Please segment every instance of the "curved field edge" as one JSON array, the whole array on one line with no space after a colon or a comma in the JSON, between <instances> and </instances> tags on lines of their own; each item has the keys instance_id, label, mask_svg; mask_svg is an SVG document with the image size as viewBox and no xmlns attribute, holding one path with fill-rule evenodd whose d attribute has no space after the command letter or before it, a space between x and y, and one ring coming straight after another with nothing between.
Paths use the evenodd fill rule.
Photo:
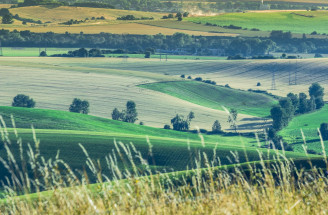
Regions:
<instances>
[{"instance_id":1,"label":"curved field edge","mask_svg":"<svg viewBox=\"0 0 328 215\"><path fill-rule=\"evenodd\" d=\"M269 96L257 93L250 92L228 88L227 87L217 86L195 81L170 81L168 82L161 82L139 85L139 87L165 93L172 96L203 106L208 107L213 109L224 110L223 106L226 108L234 108L240 113L256 116L262 117L266 117L270 114L270 110L273 105L277 103L276 100Z\"/></svg>"},{"instance_id":2,"label":"curved field edge","mask_svg":"<svg viewBox=\"0 0 328 215\"><path fill-rule=\"evenodd\" d=\"M254 138L248 138L240 136L204 135L200 136L196 134L148 127L80 114L59 111L21 108L0 107L0 115L3 115L8 127L13 127L10 123L10 114L13 113L16 123L18 139L15 134L15 129L11 128L7 128L8 138L11 142L9 146L15 158L20 156L18 141L20 137L23 143L22 147L24 152L28 150L30 145L34 150L37 147L31 129L18 127L29 127L28 121L34 119L36 137L40 140L39 149L41 154L46 160L53 159L57 156L69 164L72 169L80 169L85 166L86 156L78 143L83 145L91 158L98 159L106 174L111 175L110 171L105 168L107 165L105 157L117 150L116 143L120 142L127 147L135 147L154 169L160 171L173 171L184 170L188 168L193 168L195 164L192 158L197 157L198 153L205 153L210 161L214 159L214 155L220 157L222 165L250 161L255 161L260 159L258 151L262 151L269 159L276 153L275 151L257 147L260 143ZM286 156L290 158L298 158L305 157L304 153L286 152ZM3 140L1 141L0 156L6 159L7 153L3 147ZM3 178L8 174L6 168L0 168L0 174ZM143 166L139 163L137 165L141 172L144 171ZM118 162L119 167L124 167L124 162ZM40 129L43 125L49 129ZM152 150L151 157L149 152L151 147ZM18 158L17 163L21 163ZM24 157L28 157L26 153Z\"/></svg>"}]
</instances>

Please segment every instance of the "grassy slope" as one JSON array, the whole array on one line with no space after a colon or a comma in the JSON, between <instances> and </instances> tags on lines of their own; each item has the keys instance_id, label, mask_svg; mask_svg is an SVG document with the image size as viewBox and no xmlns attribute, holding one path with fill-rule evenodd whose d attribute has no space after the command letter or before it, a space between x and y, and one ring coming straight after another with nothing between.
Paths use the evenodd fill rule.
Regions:
<instances>
[{"instance_id":1,"label":"grassy slope","mask_svg":"<svg viewBox=\"0 0 328 215\"><path fill-rule=\"evenodd\" d=\"M217 16L205 17L192 17L185 19L193 22L200 22L204 24L207 22L223 26L232 24L238 26L249 29L254 28L260 29L262 31L268 31L277 30L290 31L294 33L306 33L308 34L316 30L319 33L328 33L327 28L328 20L327 11L298 11L296 12L276 12L258 13L254 12L244 13L229 13ZM314 16L312 17L304 17L306 16Z\"/></svg>"},{"instance_id":2,"label":"grassy slope","mask_svg":"<svg viewBox=\"0 0 328 215\"><path fill-rule=\"evenodd\" d=\"M320 128L320 124L324 122L328 122L328 106L326 105L322 110L308 114L298 116L293 119L286 128L283 129L279 134L283 136L285 140L289 142L294 144L297 151L304 151L301 145L303 142L301 131L302 130L305 136L307 143L307 147L318 152L322 152L322 148L320 143L320 139L317 133L317 128ZM328 145L326 141L325 146L327 152L328 149Z\"/></svg>"},{"instance_id":3,"label":"grassy slope","mask_svg":"<svg viewBox=\"0 0 328 215\"><path fill-rule=\"evenodd\" d=\"M168 94L188 101L196 104L212 108L217 109L223 110L222 106L224 106L229 109L229 108L233 108L237 109L239 113L242 113L251 115L264 117L269 115L270 108L276 101L272 98L266 95L242 91L231 89L225 87L212 85L194 81L179 81L175 82L165 82L148 84L139 86L144 88L154 90Z\"/></svg>"},{"instance_id":4,"label":"grassy slope","mask_svg":"<svg viewBox=\"0 0 328 215\"><path fill-rule=\"evenodd\" d=\"M47 158L54 158L59 150L60 152L60 158L67 162L74 169L80 169L85 163L86 157L78 145L79 142L86 148L91 158L100 160L102 166L106 166L104 157L109 154L115 149L114 140L121 141L126 144L133 142L137 149L140 150L144 158L149 160L150 164L153 164L153 159L149 157L149 146L146 140L146 135L149 135L149 139L153 147L153 153L155 164L159 169L165 168L169 170L183 170L188 166L193 166L193 161L190 156L194 157L199 151L206 153L211 161L216 143L218 143L216 153L220 156L222 164L230 164L229 158L234 161L233 157L229 151L233 151L239 153L239 162L246 162L245 151L246 149L249 161L254 161L259 159L257 148L251 145L258 145L254 139L235 136L204 135L206 145L203 147L197 134L185 133L130 124L91 116L59 111L31 109L4 107L0 107L0 114L4 116L8 127L11 127L8 118L12 112L16 120L16 127L29 127L29 123L32 121L36 129L37 138L41 140L40 148L41 154ZM28 142L34 146L32 133L30 129L18 129L19 136L23 139L25 150ZM18 157L15 141L16 139L11 129L10 136L13 142L12 146L14 156ZM291 153L287 153L287 156L296 158L304 156L303 154ZM0 147L0 156L6 157L4 148ZM190 151L188 150L187 139L190 139ZM109 174L107 168L103 168L105 174ZM0 168L0 172L4 175L5 171ZM46 129L37 129L39 128L48 128Z\"/></svg>"}]
</instances>

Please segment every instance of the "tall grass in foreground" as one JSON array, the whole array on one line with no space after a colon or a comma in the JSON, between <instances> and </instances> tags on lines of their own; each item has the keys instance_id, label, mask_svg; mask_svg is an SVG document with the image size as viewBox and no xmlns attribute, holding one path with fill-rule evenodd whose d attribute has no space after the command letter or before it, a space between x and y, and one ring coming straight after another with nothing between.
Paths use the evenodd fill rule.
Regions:
<instances>
[{"instance_id":1,"label":"tall grass in foreground","mask_svg":"<svg viewBox=\"0 0 328 215\"><path fill-rule=\"evenodd\" d=\"M276 151L276 156L270 163L262 159L257 163L236 164L230 167L220 165L220 159L215 150L213 151L215 160L209 161L206 154L199 152L198 156L194 158L195 168L189 171L169 173L154 173L153 169L132 144L115 143L117 149L106 157L107 167L113 172L110 178L102 174L102 168L99 163L89 157L87 151L81 146L86 155L86 169L82 171L71 170L69 166L57 156L53 159L45 160L39 152L39 142L34 133L34 144L29 146L28 152L23 152L22 142L14 128L14 133L17 137L17 142L11 142L4 122L1 118L0 130L3 146L7 153L7 158L0 158L1 163L8 170L8 176L2 184L4 196L0 203L0 211L4 214L328 214L328 179L325 168L318 168L308 160L309 169L300 169L295 162L286 158L283 151ZM14 157L12 150L18 147L19 157ZM119 159L127 168L118 168ZM97 184L90 184L90 178L95 178ZM208 168L200 168L204 162ZM151 156L152 148L150 143L149 153ZM324 164L327 165L326 158L322 159ZM264 157L260 151L260 158ZM237 154L234 159L239 159ZM304 148L306 153L306 142Z\"/></svg>"}]
</instances>

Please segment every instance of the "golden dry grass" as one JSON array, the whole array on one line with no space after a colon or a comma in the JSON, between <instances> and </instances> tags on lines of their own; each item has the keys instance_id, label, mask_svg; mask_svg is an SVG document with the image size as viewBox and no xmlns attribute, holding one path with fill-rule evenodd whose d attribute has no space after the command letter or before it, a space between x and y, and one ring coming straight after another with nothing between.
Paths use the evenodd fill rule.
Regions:
<instances>
[{"instance_id":1,"label":"golden dry grass","mask_svg":"<svg viewBox=\"0 0 328 215\"><path fill-rule=\"evenodd\" d=\"M36 20L40 20L43 22L49 22L58 23L67 21L71 19L76 20L83 20L87 18L91 19L93 17L99 17L104 16L108 20L116 20L117 17L128 15L130 14L140 18L141 16L148 17L153 17L156 19L162 18L163 14L159 13L138 11L134 11L113 9L94 8L80 7L73 7L63 6L55 8L49 8L41 6L33 6L29 7L23 7L10 9L11 14L18 14L20 17L33 19Z\"/></svg>"},{"instance_id":2,"label":"golden dry grass","mask_svg":"<svg viewBox=\"0 0 328 215\"><path fill-rule=\"evenodd\" d=\"M67 32L72 33L78 33L83 32L87 34L95 34L103 32L105 33L120 34L126 34L149 35L155 35L160 33L166 35L172 35L175 33L179 32L197 36L199 35L206 36L235 36L235 34L225 33L212 33L204 31L182 30L178 29L174 29L162 27L153 26L132 22L114 22L116 23L100 22L102 21L83 24L69 26L65 25L58 25L56 24L44 26L42 25L38 25L30 26L22 25L20 21L15 21L14 25L6 25L0 24L0 28L11 30L15 30L21 31L28 30L32 32L42 33L50 31L56 33L63 33Z\"/></svg>"}]
</instances>

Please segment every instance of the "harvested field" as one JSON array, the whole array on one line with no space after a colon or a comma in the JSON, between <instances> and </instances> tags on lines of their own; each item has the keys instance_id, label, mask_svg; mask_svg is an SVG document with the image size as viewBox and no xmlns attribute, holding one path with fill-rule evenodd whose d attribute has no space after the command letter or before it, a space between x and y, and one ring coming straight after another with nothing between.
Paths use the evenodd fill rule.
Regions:
<instances>
[{"instance_id":1,"label":"harvested field","mask_svg":"<svg viewBox=\"0 0 328 215\"><path fill-rule=\"evenodd\" d=\"M20 92L29 95L36 100L38 108L54 109L59 110L67 110L74 97L86 99L91 103L90 114L103 117L110 118L111 111L116 107L120 109L125 108L125 103L129 100L133 100L136 102L139 114L139 119L149 126L160 127L170 123L170 119L178 113L186 115L191 111L195 112L196 117L192 124L192 129L196 126L201 128L210 129L214 121L218 118L225 129L229 128L227 121L228 115L226 112L205 107L188 102L165 94L137 87L136 85L158 81L169 80L175 80L175 78L153 73L143 73L130 71L126 73L120 70L111 70L99 68L90 68L94 62L102 63L106 65L106 59L67 59L47 58L41 63L37 64L40 58L21 58L20 62L9 65L12 58L1 58L0 63L1 85L5 86L0 98L0 105L10 105L13 97ZM261 119L247 115L240 114L238 118L242 127L245 131L262 129ZM110 60L107 65L111 66ZM56 66L49 64L54 63Z\"/></svg>"}]
</instances>

